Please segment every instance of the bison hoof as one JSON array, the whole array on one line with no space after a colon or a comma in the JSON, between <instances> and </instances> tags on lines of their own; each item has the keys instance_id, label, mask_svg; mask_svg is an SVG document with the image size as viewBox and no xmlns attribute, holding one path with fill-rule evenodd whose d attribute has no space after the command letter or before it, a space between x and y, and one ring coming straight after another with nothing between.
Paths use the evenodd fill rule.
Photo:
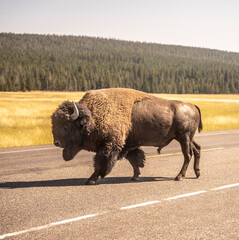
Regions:
<instances>
[{"instance_id":1,"label":"bison hoof","mask_svg":"<svg viewBox=\"0 0 239 240\"><path fill-rule=\"evenodd\" d=\"M141 179L138 177L132 177L131 180L134 181L139 181Z\"/></svg>"},{"instance_id":2,"label":"bison hoof","mask_svg":"<svg viewBox=\"0 0 239 240\"><path fill-rule=\"evenodd\" d=\"M183 177L179 176L178 176L173 180L178 181L182 181L183 179Z\"/></svg>"},{"instance_id":3,"label":"bison hoof","mask_svg":"<svg viewBox=\"0 0 239 240\"><path fill-rule=\"evenodd\" d=\"M196 178L199 178L200 177L200 173L196 173Z\"/></svg>"},{"instance_id":4,"label":"bison hoof","mask_svg":"<svg viewBox=\"0 0 239 240\"><path fill-rule=\"evenodd\" d=\"M85 184L88 185L96 185L96 181L91 180L87 180Z\"/></svg>"},{"instance_id":5,"label":"bison hoof","mask_svg":"<svg viewBox=\"0 0 239 240\"><path fill-rule=\"evenodd\" d=\"M158 154L161 154L161 149L159 147L157 150Z\"/></svg>"}]
</instances>

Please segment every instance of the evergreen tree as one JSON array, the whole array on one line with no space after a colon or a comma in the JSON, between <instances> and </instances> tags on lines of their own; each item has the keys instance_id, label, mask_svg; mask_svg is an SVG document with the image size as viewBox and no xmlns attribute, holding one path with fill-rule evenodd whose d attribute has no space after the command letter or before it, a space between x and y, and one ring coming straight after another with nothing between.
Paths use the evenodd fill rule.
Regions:
<instances>
[{"instance_id":1,"label":"evergreen tree","mask_svg":"<svg viewBox=\"0 0 239 240\"><path fill-rule=\"evenodd\" d=\"M147 92L166 93L239 93L239 53L230 53L221 51L206 49L143 43L122 41L98 38L49 35L17 34L12 34L0 33L0 91L28 91L35 90L86 91L90 89L117 87L124 87L133 88Z\"/></svg>"}]
</instances>

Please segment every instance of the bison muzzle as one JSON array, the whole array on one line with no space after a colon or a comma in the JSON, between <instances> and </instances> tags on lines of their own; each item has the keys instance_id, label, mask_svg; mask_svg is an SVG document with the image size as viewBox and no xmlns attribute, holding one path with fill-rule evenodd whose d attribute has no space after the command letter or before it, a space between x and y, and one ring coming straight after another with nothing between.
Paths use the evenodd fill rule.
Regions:
<instances>
[{"instance_id":1,"label":"bison muzzle","mask_svg":"<svg viewBox=\"0 0 239 240\"><path fill-rule=\"evenodd\" d=\"M162 99L133 89L114 88L110 89L93 90L86 93L78 103L67 101L63 102L52 115L52 130L55 146L63 148L63 158L67 161L72 160L80 150L92 151L96 153L94 157L94 167L95 171L87 181L86 184L95 184L99 177L104 178L112 169L116 161L125 158L129 161L133 168L134 172L132 180L139 180L140 168L143 168L145 163L145 155L140 146L157 146L159 154L163 147L167 146L174 139L180 143L184 158L184 162L181 170L174 180L182 180L186 173L190 160L194 154L194 169L197 179L200 175L199 163L200 159L200 146L193 140L196 130L201 131L202 125L200 109L195 105L178 101Z\"/></svg>"}]
</instances>

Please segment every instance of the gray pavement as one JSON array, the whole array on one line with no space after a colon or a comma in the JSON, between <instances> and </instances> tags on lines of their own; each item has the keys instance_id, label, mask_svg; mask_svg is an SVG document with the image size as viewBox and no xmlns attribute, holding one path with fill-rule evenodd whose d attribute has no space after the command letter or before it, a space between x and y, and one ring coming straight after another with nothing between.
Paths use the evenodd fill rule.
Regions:
<instances>
[{"instance_id":1,"label":"gray pavement","mask_svg":"<svg viewBox=\"0 0 239 240\"><path fill-rule=\"evenodd\" d=\"M193 159L189 166L186 177L183 181L177 182L172 179L178 174L183 162L183 157L180 153L180 147L177 142L173 142L167 147L163 149L161 155L157 155L156 148L144 147L147 157L146 166L141 170L142 175L139 182L130 182L133 172L131 166L126 160L119 161L110 174L104 179L100 179L96 186L85 186L84 183L93 171L92 162L93 153L83 152L79 153L73 161L66 162L62 159L61 150L50 145L23 147L0 149L0 239L132 239L239 239L239 130L232 130L228 131L206 132L196 135L195 139L202 146L201 167L201 178L196 179L193 170Z\"/></svg>"}]
</instances>

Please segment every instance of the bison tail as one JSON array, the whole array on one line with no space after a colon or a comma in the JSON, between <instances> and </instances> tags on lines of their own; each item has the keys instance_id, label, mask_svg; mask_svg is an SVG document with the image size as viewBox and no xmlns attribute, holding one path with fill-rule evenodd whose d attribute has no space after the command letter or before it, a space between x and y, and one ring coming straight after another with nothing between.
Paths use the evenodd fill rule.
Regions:
<instances>
[{"instance_id":1,"label":"bison tail","mask_svg":"<svg viewBox=\"0 0 239 240\"><path fill-rule=\"evenodd\" d=\"M199 113L200 119L199 118L198 132L200 133L202 131L203 127L202 121L200 108L199 107L195 105L195 106L197 109Z\"/></svg>"}]
</instances>

